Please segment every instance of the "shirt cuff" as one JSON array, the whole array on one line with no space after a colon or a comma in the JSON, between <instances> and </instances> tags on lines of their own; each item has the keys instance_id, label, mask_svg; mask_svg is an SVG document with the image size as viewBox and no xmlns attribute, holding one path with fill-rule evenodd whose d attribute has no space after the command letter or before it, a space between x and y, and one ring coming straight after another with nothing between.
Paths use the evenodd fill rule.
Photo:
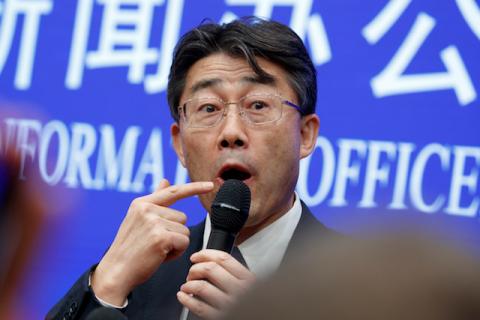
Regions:
<instances>
[{"instance_id":1,"label":"shirt cuff","mask_svg":"<svg viewBox=\"0 0 480 320\"><path fill-rule=\"evenodd\" d=\"M101 305L108 308L123 309L127 307L128 305L128 297L121 306L111 304L103 300L97 296L96 295L91 286L91 279L92 273L90 272L88 279L88 286L94 297Z\"/></svg>"}]
</instances>

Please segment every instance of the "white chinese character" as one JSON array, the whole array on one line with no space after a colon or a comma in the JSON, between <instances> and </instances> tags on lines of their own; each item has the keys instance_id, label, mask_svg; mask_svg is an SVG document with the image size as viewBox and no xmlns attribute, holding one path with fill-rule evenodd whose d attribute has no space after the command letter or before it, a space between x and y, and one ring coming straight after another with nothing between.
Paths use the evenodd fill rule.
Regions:
<instances>
[{"instance_id":1,"label":"white chinese character","mask_svg":"<svg viewBox=\"0 0 480 320\"><path fill-rule=\"evenodd\" d=\"M93 0L79 0L69 67L67 73L67 87L72 88L78 88L81 84L84 66L91 68L129 66L128 80L133 83L139 83L143 78L146 65L155 61L158 55L157 50L148 47L154 6L161 4L162 0L96 0L99 4L104 6L98 50L91 52L86 52L93 4Z\"/></svg>"},{"instance_id":2,"label":"white chinese character","mask_svg":"<svg viewBox=\"0 0 480 320\"><path fill-rule=\"evenodd\" d=\"M475 100L477 95L467 70L456 46L451 45L440 51L440 57L447 71L418 74L403 74L424 42L435 26L436 21L426 13L420 12L406 38L391 60L381 72L370 81L374 95L378 97L410 93L453 89L461 106L468 104ZM391 28L400 17L411 2L411 0L391 0L383 9L362 31L364 38L371 44L376 44Z\"/></svg>"},{"instance_id":3,"label":"white chinese character","mask_svg":"<svg viewBox=\"0 0 480 320\"><path fill-rule=\"evenodd\" d=\"M457 5L459 8L464 18L474 34L480 39L480 8L476 4L474 0L456 0Z\"/></svg>"},{"instance_id":4,"label":"white chinese character","mask_svg":"<svg viewBox=\"0 0 480 320\"><path fill-rule=\"evenodd\" d=\"M184 0L169 0L165 15L165 19L162 36L161 50L159 56L157 73L153 75L148 75L145 81L145 89L147 93L153 93L160 92L166 89L170 67L172 60L172 55L176 44L178 40L181 25L181 21L184 5Z\"/></svg>"},{"instance_id":5,"label":"white chinese character","mask_svg":"<svg viewBox=\"0 0 480 320\"><path fill-rule=\"evenodd\" d=\"M300 1L296 0L225 0L227 5L236 6L255 6L253 15L267 19L272 18L272 12L275 6L286 6L293 7L292 14L289 26L297 33L303 41L307 35L309 42L313 63L317 66L321 65L331 60L331 51L326 31L320 14L311 14L313 0L304 0ZM222 17L221 22L230 22L238 17L233 13L228 11Z\"/></svg>"},{"instance_id":6,"label":"white chinese character","mask_svg":"<svg viewBox=\"0 0 480 320\"><path fill-rule=\"evenodd\" d=\"M104 7L99 36L99 43L97 51L88 51L87 47L90 31L90 23L94 4L94 0L78 0L77 15L75 23L72 47L66 81L67 87L71 89L80 88L85 67L90 68L129 66L128 78L129 82L137 84L145 80L145 69L147 65L155 63L167 55L164 51L172 52L173 48L163 48L161 55L158 50L149 46L153 16L155 7L163 4L163 0L95 0L100 5ZM168 15L170 7L176 7L178 3L184 1L170 1L166 14L167 20L171 19ZM170 39L165 33L173 31L165 27L163 37ZM163 39L164 44L167 39Z\"/></svg>"},{"instance_id":7,"label":"white chinese character","mask_svg":"<svg viewBox=\"0 0 480 320\"><path fill-rule=\"evenodd\" d=\"M50 13L53 5L51 0L5 0L2 4L0 1L0 75L3 70L11 49L13 37L15 33L17 23L17 19L20 15L24 15L23 22L23 26L15 78L15 88L24 90L29 88L31 84L33 64L35 56L40 20L41 15L45 15Z\"/></svg>"}]
</instances>

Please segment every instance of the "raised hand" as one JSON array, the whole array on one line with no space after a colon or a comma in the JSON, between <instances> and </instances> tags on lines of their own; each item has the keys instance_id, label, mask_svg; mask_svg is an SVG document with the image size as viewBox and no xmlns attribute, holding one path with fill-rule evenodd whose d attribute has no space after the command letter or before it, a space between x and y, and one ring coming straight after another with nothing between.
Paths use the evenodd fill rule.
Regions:
<instances>
[{"instance_id":1,"label":"raised hand","mask_svg":"<svg viewBox=\"0 0 480 320\"><path fill-rule=\"evenodd\" d=\"M212 182L195 182L171 186L167 180L163 180L154 193L133 200L127 213L110 248L100 262L93 274L91 284L96 296L109 303L116 305L122 305L133 288L146 281L162 263L178 257L185 251L189 244L189 230L185 225L187 219L186 215L182 212L169 208L172 204L181 199L213 191L214 186Z\"/></svg>"}]
</instances>

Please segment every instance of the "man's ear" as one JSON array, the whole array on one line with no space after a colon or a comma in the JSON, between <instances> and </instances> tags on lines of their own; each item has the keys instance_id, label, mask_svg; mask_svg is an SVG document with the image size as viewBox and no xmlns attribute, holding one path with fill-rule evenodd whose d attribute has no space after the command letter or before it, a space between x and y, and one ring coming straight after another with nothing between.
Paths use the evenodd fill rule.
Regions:
<instances>
[{"instance_id":1,"label":"man's ear","mask_svg":"<svg viewBox=\"0 0 480 320\"><path fill-rule=\"evenodd\" d=\"M320 123L319 117L315 114L305 115L301 120L301 137L300 156L302 159L306 157L312 153L315 147L318 135Z\"/></svg>"},{"instance_id":2,"label":"man's ear","mask_svg":"<svg viewBox=\"0 0 480 320\"><path fill-rule=\"evenodd\" d=\"M184 167L185 167L185 159L183 147L183 144L181 140L181 136L180 127L178 123L179 122L174 122L171 126L170 131L171 129L171 135L173 142L173 146L174 148L178 158Z\"/></svg>"}]
</instances>

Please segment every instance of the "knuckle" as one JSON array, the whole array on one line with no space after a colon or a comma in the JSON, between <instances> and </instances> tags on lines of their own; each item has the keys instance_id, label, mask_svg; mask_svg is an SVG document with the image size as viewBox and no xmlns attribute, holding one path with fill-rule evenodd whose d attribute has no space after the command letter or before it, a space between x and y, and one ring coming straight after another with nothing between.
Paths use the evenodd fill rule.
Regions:
<instances>
[{"instance_id":1,"label":"knuckle","mask_svg":"<svg viewBox=\"0 0 480 320\"><path fill-rule=\"evenodd\" d=\"M141 212L145 214L152 211L153 207L154 207L151 203L147 202L142 202L139 207Z\"/></svg>"},{"instance_id":2,"label":"knuckle","mask_svg":"<svg viewBox=\"0 0 480 320\"><path fill-rule=\"evenodd\" d=\"M149 231L148 232L155 235L158 233L159 229L158 226L157 228L159 222L157 217L155 215L149 214L140 214L140 218L142 222L145 226L146 228L144 229Z\"/></svg>"},{"instance_id":3,"label":"knuckle","mask_svg":"<svg viewBox=\"0 0 480 320\"><path fill-rule=\"evenodd\" d=\"M186 249L190 243L190 239L189 236L183 236L182 238L184 243L183 244L184 248Z\"/></svg>"},{"instance_id":4,"label":"knuckle","mask_svg":"<svg viewBox=\"0 0 480 320\"><path fill-rule=\"evenodd\" d=\"M232 293L230 294L223 294L221 301L222 307L227 308L228 308L234 304L238 300L239 296Z\"/></svg>"},{"instance_id":5,"label":"knuckle","mask_svg":"<svg viewBox=\"0 0 480 320\"><path fill-rule=\"evenodd\" d=\"M163 248L168 245L169 239L169 235L164 232L160 231L156 231L155 233L154 231L152 242L153 243L155 247L164 249Z\"/></svg>"},{"instance_id":6,"label":"knuckle","mask_svg":"<svg viewBox=\"0 0 480 320\"><path fill-rule=\"evenodd\" d=\"M157 226L160 222L157 216L153 214L147 214L146 210L145 212L142 212L142 217L147 225L150 226L151 229L156 230L157 230Z\"/></svg>"},{"instance_id":7,"label":"knuckle","mask_svg":"<svg viewBox=\"0 0 480 320\"><path fill-rule=\"evenodd\" d=\"M178 213L178 218L181 223L184 224L186 223L187 219L187 215L185 213L181 212Z\"/></svg>"},{"instance_id":8,"label":"knuckle","mask_svg":"<svg viewBox=\"0 0 480 320\"><path fill-rule=\"evenodd\" d=\"M138 209L139 207L142 202L139 198L137 198L133 200L130 205L129 211L134 212L138 212Z\"/></svg>"},{"instance_id":9,"label":"knuckle","mask_svg":"<svg viewBox=\"0 0 480 320\"><path fill-rule=\"evenodd\" d=\"M245 291L253 285L253 282L249 281L241 281L239 284L239 288L240 292L244 292Z\"/></svg>"},{"instance_id":10,"label":"knuckle","mask_svg":"<svg viewBox=\"0 0 480 320\"><path fill-rule=\"evenodd\" d=\"M174 195L177 193L178 193L179 189L179 187L175 185L174 186L170 186L167 190L169 194Z\"/></svg>"},{"instance_id":11,"label":"knuckle","mask_svg":"<svg viewBox=\"0 0 480 320\"><path fill-rule=\"evenodd\" d=\"M206 279L210 278L211 275L215 273L215 269L217 265L216 263L212 262L203 262L205 263L198 264L194 264L191 268L189 273L192 278L195 279Z\"/></svg>"},{"instance_id":12,"label":"knuckle","mask_svg":"<svg viewBox=\"0 0 480 320\"><path fill-rule=\"evenodd\" d=\"M187 275L187 281L198 278L197 277L197 275L201 276L201 275L196 265L193 265L190 269Z\"/></svg>"},{"instance_id":13,"label":"knuckle","mask_svg":"<svg viewBox=\"0 0 480 320\"><path fill-rule=\"evenodd\" d=\"M194 309L195 307L195 313L201 318L205 318L207 315L207 310L205 305L199 301L196 301L195 304Z\"/></svg>"},{"instance_id":14,"label":"knuckle","mask_svg":"<svg viewBox=\"0 0 480 320\"><path fill-rule=\"evenodd\" d=\"M204 291L208 290L208 285L207 281L203 280L199 280L197 283L196 291L195 289L197 295L201 296L206 292Z\"/></svg>"},{"instance_id":15,"label":"knuckle","mask_svg":"<svg viewBox=\"0 0 480 320\"><path fill-rule=\"evenodd\" d=\"M148 212L151 211L152 206L150 203L136 199L132 201L132 205L131 206L135 213L142 215L144 215Z\"/></svg>"},{"instance_id":16,"label":"knuckle","mask_svg":"<svg viewBox=\"0 0 480 320\"><path fill-rule=\"evenodd\" d=\"M138 203L141 203L142 201L140 197L133 199L131 203L131 205L132 207L138 205Z\"/></svg>"},{"instance_id":17,"label":"knuckle","mask_svg":"<svg viewBox=\"0 0 480 320\"><path fill-rule=\"evenodd\" d=\"M229 260L230 258L231 260L231 255L223 251L221 251L220 253L219 251L218 259L220 263L223 263Z\"/></svg>"},{"instance_id":18,"label":"knuckle","mask_svg":"<svg viewBox=\"0 0 480 320\"><path fill-rule=\"evenodd\" d=\"M207 262L205 265L205 271L206 275L213 274L218 267L218 264L214 262Z\"/></svg>"},{"instance_id":19,"label":"knuckle","mask_svg":"<svg viewBox=\"0 0 480 320\"><path fill-rule=\"evenodd\" d=\"M187 227L182 225L183 234L187 237L191 236L190 235L190 229Z\"/></svg>"},{"instance_id":20,"label":"knuckle","mask_svg":"<svg viewBox=\"0 0 480 320\"><path fill-rule=\"evenodd\" d=\"M183 252L184 251L187 249L190 242L188 237L177 237L175 243L172 242L172 248L176 248L175 249Z\"/></svg>"}]
</instances>

